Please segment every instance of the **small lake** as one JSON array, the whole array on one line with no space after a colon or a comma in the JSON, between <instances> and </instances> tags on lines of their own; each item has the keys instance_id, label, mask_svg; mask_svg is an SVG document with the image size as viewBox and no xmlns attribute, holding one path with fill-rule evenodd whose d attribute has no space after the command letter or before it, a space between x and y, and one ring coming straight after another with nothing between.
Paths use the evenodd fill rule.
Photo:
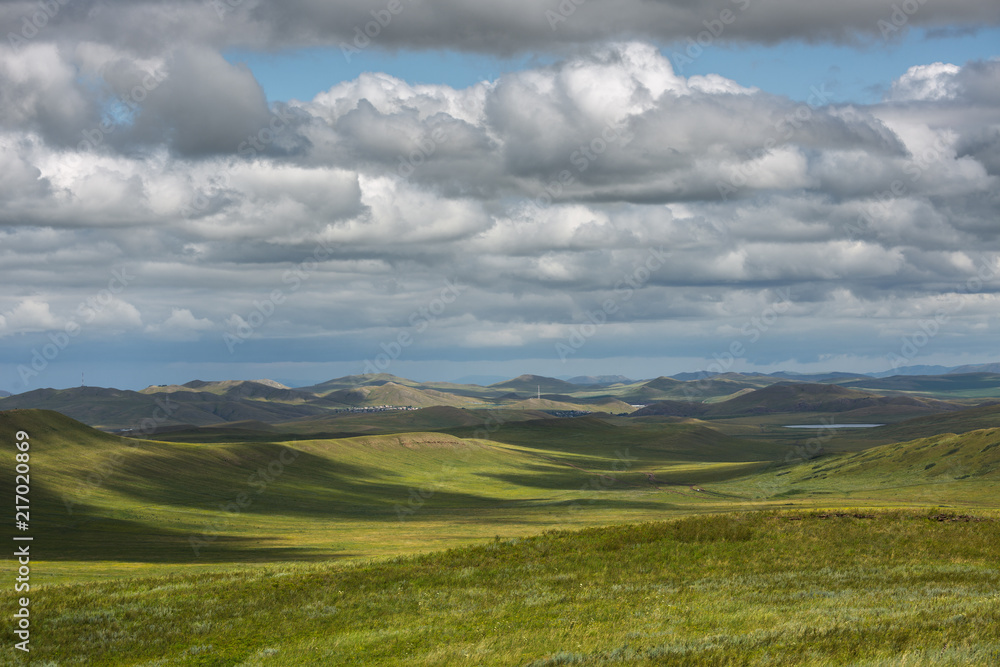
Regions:
<instances>
[{"instance_id":1,"label":"small lake","mask_svg":"<svg viewBox=\"0 0 1000 667\"><path fill-rule=\"evenodd\" d=\"M809 424L807 425L785 425L784 428L803 429L827 429L832 430L836 429L857 428L871 428L886 425L884 424Z\"/></svg>"}]
</instances>

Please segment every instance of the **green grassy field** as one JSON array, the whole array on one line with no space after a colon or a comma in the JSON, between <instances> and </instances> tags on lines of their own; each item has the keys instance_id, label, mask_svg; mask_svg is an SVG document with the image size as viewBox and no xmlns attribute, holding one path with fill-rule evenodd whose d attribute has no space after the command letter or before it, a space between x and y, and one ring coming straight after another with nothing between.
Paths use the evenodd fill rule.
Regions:
<instances>
[{"instance_id":1,"label":"green grassy field","mask_svg":"<svg viewBox=\"0 0 1000 667\"><path fill-rule=\"evenodd\" d=\"M542 431L544 442L536 447L516 443L462 438L446 433L409 433L324 440L234 443L177 443L131 440L92 430L58 414L39 411L0 412L0 431L32 433L33 529L41 546L40 557L59 566L39 569L40 581L117 574L119 561L130 562L130 571L160 572L210 563L264 562L293 559L360 559L409 553L472 543L501 533L507 536L536 534L542 530L644 520L720 508L720 499L692 490L691 485L738 476L767 464L740 455L733 461L698 461L695 452L705 444L706 434L699 429L692 436L682 424L623 431L625 441L602 444L600 433L582 419L577 430L590 432L589 441L578 434L558 443L550 439L555 431ZM12 485L12 471L6 467L0 480Z\"/></svg>"},{"instance_id":2,"label":"green grassy field","mask_svg":"<svg viewBox=\"0 0 1000 667\"><path fill-rule=\"evenodd\" d=\"M510 539L428 555L367 564L286 564L207 574L132 579L52 586L36 593L34 664L143 665L598 665L602 664L747 665L989 665L1000 657L1000 571L997 566L1000 525L995 514L970 516L850 510L728 514ZM28 664L9 647L4 647L4 664Z\"/></svg>"},{"instance_id":3,"label":"green grassy field","mask_svg":"<svg viewBox=\"0 0 1000 667\"><path fill-rule=\"evenodd\" d=\"M525 412L498 413L439 408L352 420L373 433L347 438L309 438L309 427L244 425L255 439L240 441L240 428L222 427L220 442L205 441L210 428L191 433L197 442L133 441L96 431L55 413L33 410L0 412L0 433L31 432L33 664L189 664L193 665L392 664L719 664L990 664L998 649L997 609L1000 429L970 429L997 421L991 409L937 415L881 428L929 436L871 447L885 436L842 431L822 435L791 432L772 420L707 422L691 419L594 416L562 420ZM6 646L2 664L29 664ZM0 481L11 489L14 473L5 465Z\"/></svg>"}]
</instances>

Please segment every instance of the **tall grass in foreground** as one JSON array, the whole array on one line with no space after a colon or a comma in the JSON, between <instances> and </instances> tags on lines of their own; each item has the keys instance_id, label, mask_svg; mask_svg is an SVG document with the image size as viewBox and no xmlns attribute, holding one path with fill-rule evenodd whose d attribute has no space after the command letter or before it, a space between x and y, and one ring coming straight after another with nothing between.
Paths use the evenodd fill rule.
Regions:
<instances>
[{"instance_id":1,"label":"tall grass in foreground","mask_svg":"<svg viewBox=\"0 0 1000 667\"><path fill-rule=\"evenodd\" d=\"M835 512L757 513L704 516L680 520L556 533L365 565L285 564L207 575L113 580L98 584L48 586L34 594L31 664L40 665L655 665L985 665L1000 664L1000 523L996 516L975 518L898 511L840 510ZM8 645L1 655L4 664L29 664Z\"/></svg>"}]
</instances>

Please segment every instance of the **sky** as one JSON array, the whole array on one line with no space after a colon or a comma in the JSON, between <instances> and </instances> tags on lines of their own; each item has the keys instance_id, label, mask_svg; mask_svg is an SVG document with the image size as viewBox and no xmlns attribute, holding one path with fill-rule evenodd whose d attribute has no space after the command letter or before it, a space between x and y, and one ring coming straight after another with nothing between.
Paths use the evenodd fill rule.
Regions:
<instances>
[{"instance_id":1,"label":"sky","mask_svg":"<svg viewBox=\"0 0 1000 667\"><path fill-rule=\"evenodd\" d=\"M645 0L482 3L468 0L102 0L0 1L0 390L17 393L44 387L111 386L130 389L193 380L272 378L295 387L362 372L386 372L423 381L473 376L622 374L638 379L695 370L881 372L912 364L956 365L997 361L1000 260L1000 8L994 0L845 0Z\"/></svg>"}]
</instances>

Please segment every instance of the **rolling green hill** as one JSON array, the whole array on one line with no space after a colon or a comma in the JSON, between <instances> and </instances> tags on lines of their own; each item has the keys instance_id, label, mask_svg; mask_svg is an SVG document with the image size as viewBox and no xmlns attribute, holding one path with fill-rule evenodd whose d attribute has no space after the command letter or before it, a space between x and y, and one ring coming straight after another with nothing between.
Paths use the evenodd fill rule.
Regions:
<instances>
[{"instance_id":1,"label":"rolling green hill","mask_svg":"<svg viewBox=\"0 0 1000 667\"><path fill-rule=\"evenodd\" d=\"M18 410L0 412L0 432L28 431L31 435L33 531L39 541L60 546L46 558L66 562L65 568L87 571L95 566L69 565L107 560L109 540L126 534L114 547L117 560L149 564L262 561L293 558L359 558L376 554L411 552L428 544L461 544L493 534L498 522L524 535L549 527L625 522L675 512L678 500L697 506L706 501L686 485L736 477L761 467L760 450L750 451L734 440L720 439L709 428L684 424L633 425L622 419L618 425L600 419L511 421L452 429L463 433L403 433L331 439L272 440L196 443L135 440L106 434L52 411ZM453 422L464 416L436 407L437 414L422 415L422 421ZM536 428L551 421L568 423L567 429ZM671 485L684 485L677 493L661 490ZM0 481L13 482L8 467Z\"/></svg>"},{"instance_id":2,"label":"rolling green hill","mask_svg":"<svg viewBox=\"0 0 1000 667\"><path fill-rule=\"evenodd\" d=\"M1000 427L1000 402L957 411L920 417L890 425L882 428L883 436L895 441L909 440L930 434L947 433L963 433L973 430L996 427Z\"/></svg>"},{"instance_id":3,"label":"rolling green hill","mask_svg":"<svg viewBox=\"0 0 1000 667\"><path fill-rule=\"evenodd\" d=\"M324 395L325 400L352 406L395 406L428 407L436 405L443 405L456 407L479 404L482 402L472 398L426 389L422 389L392 382L387 382L378 385L336 390Z\"/></svg>"},{"instance_id":4,"label":"rolling green hill","mask_svg":"<svg viewBox=\"0 0 1000 667\"><path fill-rule=\"evenodd\" d=\"M501 425L489 435L490 439L500 442L521 445L552 453L557 456L563 453L605 456L612 452L628 450L631 456L636 457L645 465L654 467L659 463L674 461L760 461L775 460L785 455L785 447L758 442L754 443L724 435L707 424L695 421L665 422L642 422L623 417L592 415L567 419L519 422ZM472 437L475 431L468 429L448 429L448 432L464 437Z\"/></svg>"},{"instance_id":5,"label":"rolling green hill","mask_svg":"<svg viewBox=\"0 0 1000 667\"><path fill-rule=\"evenodd\" d=\"M771 382L761 382L759 378L733 377L734 373L724 376L715 376L698 380L681 381L670 377L661 377L648 381L606 390L606 394L613 395L630 404L648 404L660 401L700 402L710 399L730 395L745 389L756 389Z\"/></svg>"},{"instance_id":6,"label":"rolling green hill","mask_svg":"<svg viewBox=\"0 0 1000 667\"><path fill-rule=\"evenodd\" d=\"M510 399L495 404L509 409L539 411L564 412L601 412L618 414L631 412L635 409L630 405L614 398L599 398L575 400L570 396L551 395L544 395L540 398L527 398L522 400Z\"/></svg>"},{"instance_id":7,"label":"rolling green hill","mask_svg":"<svg viewBox=\"0 0 1000 667\"><path fill-rule=\"evenodd\" d=\"M136 440L110 435L48 410L0 410L0 434L26 430L31 434L33 568L35 661L95 664L352 664L726 664L978 664L985 664L1000 644L996 607L1000 464L1000 427L939 435L787 465L785 441L729 435L699 419L595 415L560 420L538 413L434 407L407 412L329 416L276 424L242 421L198 429L218 438L200 443ZM884 428L903 433L995 421L1000 405L928 416ZM791 393L780 387L771 392L789 406L796 400L857 401L854 390ZM373 429L367 436L304 439L319 423ZM452 551L372 562L377 558L446 549ZM0 467L0 484L10 489L14 471ZM887 513L872 507L936 507ZM720 512L781 507L792 512ZM19 665L8 644L3 660ZM633 522L687 516L679 521Z\"/></svg>"},{"instance_id":8,"label":"rolling green hill","mask_svg":"<svg viewBox=\"0 0 1000 667\"><path fill-rule=\"evenodd\" d=\"M322 415L345 406L295 392L264 387L264 391L282 393L282 399L255 397L240 394L248 388L232 388L221 394L205 391L140 392L92 387L83 387L60 390L40 389L0 399L0 410L33 409L54 410L90 425L107 429L139 428L141 424L153 422L155 426L182 425L206 425L237 421L254 420L266 422L285 421L300 417Z\"/></svg>"},{"instance_id":9,"label":"rolling green hill","mask_svg":"<svg viewBox=\"0 0 1000 667\"><path fill-rule=\"evenodd\" d=\"M282 391L294 391L289 387L268 379L245 381L232 380L222 381L206 381L196 380L180 385L153 385L144 389L139 393L167 393L179 391L201 391L223 395L233 389L243 388L249 393L260 393L266 396L278 396L282 394L264 394L263 390L268 389Z\"/></svg>"},{"instance_id":10,"label":"rolling green hill","mask_svg":"<svg viewBox=\"0 0 1000 667\"><path fill-rule=\"evenodd\" d=\"M459 408L448 406L434 406L411 411L377 413L345 414L329 417L297 420L273 425L273 429L289 436L298 435L318 437L336 437L321 434L351 433L350 435L399 433L423 431L436 431L464 427L479 428L495 422L499 417L504 423L540 419L552 419L552 415L537 411L508 409L496 410Z\"/></svg>"},{"instance_id":11,"label":"rolling green hill","mask_svg":"<svg viewBox=\"0 0 1000 667\"><path fill-rule=\"evenodd\" d=\"M262 381L227 381L211 382L195 381L180 385L151 386L144 389L139 393L154 396L167 393L172 399L183 400L193 400L192 394L205 394L235 401L245 399L299 405L305 403L321 403L314 394L292 389L268 380ZM211 401L206 395L200 399Z\"/></svg>"},{"instance_id":12,"label":"rolling green hill","mask_svg":"<svg viewBox=\"0 0 1000 667\"><path fill-rule=\"evenodd\" d=\"M298 391L304 391L314 393L318 395L326 395L339 390L350 390L362 387L376 387L390 383L423 390L432 390L456 396L486 399L492 398L501 393L494 389L477 385L461 384L446 382L417 382L386 373L365 375L353 375L334 379L315 385L298 388Z\"/></svg>"},{"instance_id":13,"label":"rolling green hill","mask_svg":"<svg viewBox=\"0 0 1000 667\"><path fill-rule=\"evenodd\" d=\"M565 381L536 375L525 374L513 379L493 384L488 387L492 389L504 392L523 392L527 394L535 395L540 388L541 393L570 394L580 389L578 385Z\"/></svg>"},{"instance_id":14,"label":"rolling green hill","mask_svg":"<svg viewBox=\"0 0 1000 667\"><path fill-rule=\"evenodd\" d=\"M379 374L353 375L336 378L314 385L296 388L300 391L308 392L320 395L336 390L370 386L379 386L388 382L408 386L417 387L420 383L386 373Z\"/></svg>"},{"instance_id":15,"label":"rolling green hill","mask_svg":"<svg viewBox=\"0 0 1000 667\"><path fill-rule=\"evenodd\" d=\"M783 498L807 495L830 495L842 498L900 497L910 502L953 502L957 497L974 505L980 503L991 504L1000 476L1000 428L990 428L959 434L946 433L907 442L888 444L858 452L826 456L793 466L766 471L744 479L720 484L716 490L759 498Z\"/></svg>"},{"instance_id":16,"label":"rolling green hill","mask_svg":"<svg viewBox=\"0 0 1000 667\"><path fill-rule=\"evenodd\" d=\"M471 434L503 424L533 420L556 419L553 415L542 410L567 410L594 409L592 405L582 404L567 405L543 400L540 404L535 398L491 408L459 408L448 406L435 406L414 410L381 412L345 413L264 425L257 429L249 423L222 424L203 427L157 432L156 438L170 441L193 442L207 442L239 440L287 440L354 437L359 435L441 431L466 427ZM625 411L631 410L630 406L612 403L608 407ZM538 410L520 406L536 405Z\"/></svg>"},{"instance_id":17,"label":"rolling green hill","mask_svg":"<svg viewBox=\"0 0 1000 667\"><path fill-rule=\"evenodd\" d=\"M55 410L96 427L107 429L135 429L146 423L153 423L159 429L172 426L204 426L230 422L253 421L272 423L331 415L348 408L380 406L411 407L482 405L481 399L389 382L332 391L323 396L252 381L207 383L198 381L179 386L153 386L140 392L92 387L73 388L64 390L42 389L0 399L0 409L38 409Z\"/></svg>"},{"instance_id":18,"label":"rolling green hill","mask_svg":"<svg viewBox=\"0 0 1000 667\"><path fill-rule=\"evenodd\" d=\"M1000 403L992 403L976 407L898 420L885 419L889 414L882 410L879 419L870 421L886 421L886 425L869 429L843 429L836 432L836 449L848 451L857 451L891 443L897 443L940 434L960 434L975 430L1000 427ZM766 432L771 439L802 439L803 433L790 433L791 429L769 428ZM858 417L858 411L837 415L837 421L846 421L844 415L853 415L861 421L866 421L864 416ZM711 423L719 425L720 421Z\"/></svg>"}]
</instances>

